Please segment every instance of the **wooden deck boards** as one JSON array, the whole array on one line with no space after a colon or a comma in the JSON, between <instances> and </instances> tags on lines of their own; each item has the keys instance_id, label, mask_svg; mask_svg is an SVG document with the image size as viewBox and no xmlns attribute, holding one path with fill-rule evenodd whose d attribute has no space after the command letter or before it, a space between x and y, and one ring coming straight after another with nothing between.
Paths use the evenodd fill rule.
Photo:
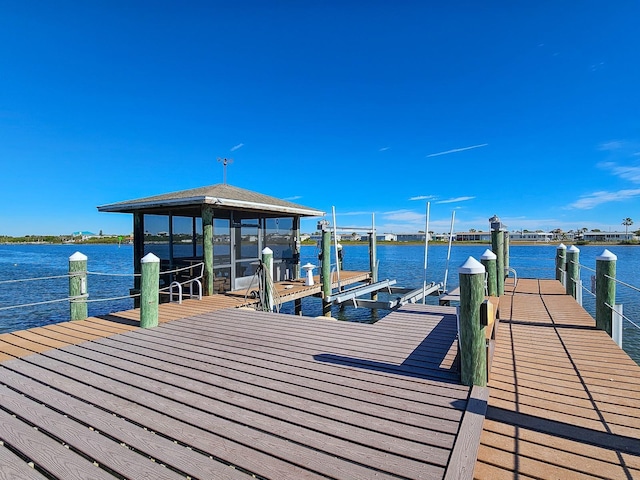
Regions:
<instances>
[{"instance_id":1,"label":"wooden deck boards","mask_svg":"<svg viewBox=\"0 0 640 480\"><path fill-rule=\"evenodd\" d=\"M593 319L570 297L565 294L559 282L520 279L514 293L501 298L501 320L490 384L490 397L474 476L481 479L546 478L640 478L640 368L603 332L595 329Z\"/></svg>"},{"instance_id":2,"label":"wooden deck boards","mask_svg":"<svg viewBox=\"0 0 640 480\"><path fill-rule=\"evenodd\" d=\"M375 325L329 321L235 309L204 313L143 330L91 320L111 335L0 363L0 416L10 418L0 429L0 454L14 470L36 475L40 472L53 478L110 478L111 474L132 478L249 478L337 478L352 479L443 478L460 432L461 422L478 423L466 409L470 389L457 383L455 315L448 308L413 305L389 315ZM43 329L30 335L51 338L64 334L60 329ZM68 333L79 340L87 324ZM458 446L459 456L467 451ZM30 460L35 468L25 467Z\"/></svg>"}]
</instances>

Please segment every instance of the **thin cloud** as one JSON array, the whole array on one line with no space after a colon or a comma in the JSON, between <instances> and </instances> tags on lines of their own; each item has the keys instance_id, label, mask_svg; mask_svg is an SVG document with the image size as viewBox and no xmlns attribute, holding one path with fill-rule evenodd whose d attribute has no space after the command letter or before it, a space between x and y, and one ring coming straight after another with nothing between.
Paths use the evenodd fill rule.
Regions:
<instances>
[{"instance_id":1,"label":"thin cloud","mask_svg":"<svg viewBox=\"0 0 640 480\"><path fill-rule=\"evenodd\" d=\"M243 143L239 143L231 148L230 151L233 152L243 147L244 145Z\"/></svg>"},{"instance_id":2,"label":"thin cloud","mask_svg":"<svg viewBox=\"0 0 640 480\"><path fill-rule=\"evenodd\" d=\"M431 195L425 196L427 195L423 195L421 196L417 196L409 198L410 201L427 200L431 200L436 198L435 196Z\"/></svg>"},{"instance_id":3,"label":"thin cloud","mask_svg":"<svg viewBox=\"0 0 640 480\"><path fill-rule=\"evenodd\" d=\"M621 190L616 192L604 191L599 191L586 195L581 196L578 200L569 205L567 208L574 209L588 210L605 203L628 200L640 196L640 189L629 189L625 190Z\"/></svg>"},{"instance_id":4,"label":"thin cloud","mask_svg":"<svg viewBox=\"0 0 640 480\"><path fill-rule=\"evenodd\" d=\"M297 200L302 198L302 196L298 195L297 196L287 197L283 199L289 201Z\"/></svg>"},{"instance_id":5,"label":"thin cloud","mask_svg":"<svg viewBox=\"0 0 640 480\"><path fill-rule=\"evenodd\" d=\"M450 154L464 151L483 147L490 145L487 143L483 144L476 145L460 148L458 148L446 151L435 153L430 154L426 156L427 158Z\"/></svg>"},{"instance_id":6,"label":"thin cloud","mask_svg":"<svg viewBox=\"0 0 640 480\"><path fill-rule=\"evenodd\" d=\"M477 198L474 196L461 196L463 197L459 197L443 200L441 200L434 203L438 204L444 204L460 202L471 200Z\"/></svg>"},{"instance_id":7,"label":"thin cloud","mask_svg":"<svg viewBox=\"0 0 640 480\"><path fill-rule=\"evenodd\" d=\"M424 223L424 213L420 213L410 210L398 210L394 211L385 212L383 215L384 220L389 221L399 221L409 223L416 223L414 222Z\"/></svg>"},{"instance_id":8,"label":"thin cloud","mask_svg":"<svg viewBox=\"0 0 640 480\"><path fill-rule=\"evenodd\" d=\"M617 164L613 162L603 162L597 165L603 169L608 170L610 174L635 183L640 183L640 166L636 165L632 165L626 166Z\"/></svg>"},{"instance_id":9,"label":"thin cloud","mask_svg":"<svg viewBox=\"0 0 640 480\"><path fill-rule=\"evenodd\" d=\"M625 146L625 142L618 140L611 140L613 141L604 142L598 145L598 150L603 151L613 151L622 149Z\"/></svg>"},{"instance_id":10,"label":"thin cloud","mask_svg":"<svg viewBox=\"0 0 640 480\"><path fill-rule=\"evenodd\" d=\"M391 148L389 147L383 147L379 149L379 152L383 152L388 150Z\"/></svg>"}]
</instances>

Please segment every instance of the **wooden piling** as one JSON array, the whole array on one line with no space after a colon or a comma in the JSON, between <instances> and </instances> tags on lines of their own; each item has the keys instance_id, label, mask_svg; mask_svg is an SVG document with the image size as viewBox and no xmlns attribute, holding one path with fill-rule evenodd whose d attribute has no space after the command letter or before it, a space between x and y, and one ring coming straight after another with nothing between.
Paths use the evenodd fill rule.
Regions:
<instances>
[{"instance_id":1,"label":"wooden piling","mask_svg":"<svg viewBox=\"0 0 640 480\"><path fill-rule=\"evenodd\" d=\"M371 277L371 283L375 283L378 281L377 268L377 242L375 230L369 233L369 257ZM377 292L371 292L371 300L377 301L378 297Z\"/></svg>"},{"instance_id":2,"label":"wooden piling","mask_svg":"<svg viewBox=\"0 0 640 480\"><path fill-rule=\"evenodd\" d=\"M576 246L572 245L567 249L566 260L566 286L565 290L567 294L577 298L577 292L579 276L579 253L580 251Z\"/></svg>"},{"instance_id":3,"label":"wooden piling","mask_svg":"<svg viewBox=\"0 0 640 480\"><path fill-rule=\"evenodd\" d=\"M264 271L264 293L265 303L264 307L265 311L274 311L273 290L273 251L269 247L265 247L262 251L262 260Z\"/></svg>"},{"instance_id":4,"label":"wooden piling","mask_svg":"<svg viewBox=\"0 0 640 480\"><path fill-rule=\"evenodd\" d=\"M332 288L331 287L331 241L331 231L327 228L322 229L322 235L321 256L322 254L321 265L322 301L323 316L331 317L331 303L325 301L325 299L331 295Z\"/></svg>"},{"instance_id":5,"label":"wooden piling","mask_svg":"<svg viewBox=\"0 0 640 480\"><path fill-rule=\"evenodd\" d=\"M480 313L481 305L484 299L484 284L485 266L470 256L465 263L458 269L460 290L459 323L459 347L461 363L461 383L469 386L476 385L485 387L487 383L487 354L486 349L485 326L481 324Z\"/></svg>"},{"instance_id":6,"label":"wooden piling","mask_svg":"<svg viewBox=\"0 0 640 480\"><path fill-rule=\"evenodd\" d=\"M204 269L203 276L204 286L203 284L204 295L213 295L214 291L214 276L213 253L213 222L214 214L213 207L207 204L202 206L203 249L203 255Z\"/></svg>"},{"instance_id":7,"label":"wooden piling","mask_svg":"<svg viewBox=\"0 0 640 480\"><path fill-rule=\"evenodd\" d=\"M141 259L141 291L140 314L140 328L152 328L158 325L159 282L159 268L160 262L159 258L152 253L149 253Z\"/></svg>"},{"instance_id":8,"label":"wooden piling","mask_svg":"<svg viewBox=\"0 0 640 480\"><path fill-rule=\"evenodd\" d=\"M88 314L88 310L86 301L87 293L87 256L78 251L69 257L69 284L70 310L70 320L83 320L87 318Z\"/></svg>"},{"instance_id":9,"label":"wooden piling","mask_svg":"<svg viewBox=\"0 0 640 480\"><path fill-rule=\"evenodd\" d=\"M510 260L510 235L507 229L503 230L504 256L504 277L505 279L509 276Z\"/></svg>"},{"instance_id":10,"label":"wooden piling","mask_svg":"<svg viewBox=\"0 0 640 480\"><path fill-rule=\"evenodd\" d=\"M612 321L613 315L612 308L615 304L616 290L616 283L615 281L617 256L608 250L606 248L600 255L596 257L596 327L607 332L612 337Z\"/></svg>"},{"instance_id":11,"label":"wooden piling","mask_svg":"<svg viewBox=\"0 0 640 480\"><path fill-rule=\"evenodd\" d=\"M566 285L565 281L566 265L566 246L562 243L557 247L556 254L556 274L555 278L559 281L564 285Z\"/></svg>"},{"instance_id":12,"label":"wooden piling","mask_svg":"<svg viewBox=\"0 0 640 480\"><path fill-rule=\"evenodd\" d=\"M497 256L489 249L487 249L480 258L482 264L485 268L487 275L486 274L487 280L487 296L497 296L497 277L496 262Z\"/></svg>"},{"instance_id":13,"label":"wooden piling","mask_svg":"<svg viewBox=\"0 0 640 480\"><path fill-rule=\"evenodd\" d=\"M498 228L491 231L492 243L492 250L496 257L496 273L497 295L498 296L504 295L504 282L505 278L504 259L504 232Z\"/></svg>"}]
</instances>

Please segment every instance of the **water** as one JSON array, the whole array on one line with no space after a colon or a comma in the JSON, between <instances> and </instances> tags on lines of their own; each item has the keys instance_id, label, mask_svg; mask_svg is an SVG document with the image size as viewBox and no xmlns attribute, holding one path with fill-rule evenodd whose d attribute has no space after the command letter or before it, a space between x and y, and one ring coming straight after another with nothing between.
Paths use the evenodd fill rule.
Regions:
<instances>
[{"instance_id":1,"label":"water","mask_svg":"<svg viewBox=\"0 0 640 480\"><path fill-rule=\"evenodd\" d=\"M88 271L93 272L125 274L124 276L87 276L90 299L109 298L126 295L133 284L132 245L0 245L0 280L65 275L68 269L68 257L78 250L88 256ZM422 285L424 274L424 247L419 245L380 245L378 249L379 279L397 279L397 286L417 288ZM0 310L0 333L61 322L69 319L69 302L62 302L9 310ZM0 284L0 307L63 298L69 294L67 277L43 281ZM510 266L516 269L519 278L555 279L554 262L556 246L524 246L512 245L510 251ZM617 278L627 283L640 286L636 274L640 269L640 246L610 246L610 250L618 256ZM453 245L447 285L449 290L458 286L457 268L470 256L478 259L489 245ZM443 281L446 267L447 246L431 244L429 250L427 281ZM617 284L617 302L624 304L624 315L640 324L640 292ZM346 245L344 249L344 268L350 270L369 270L368 246L364 245ZM640 330L624 320L624 349L640 364ZM133 300L124 300L90 303L88 307L90 317L133 308ZM372 317L369 309L346 307L341 311L339 307L333 307L332 314L338 318L351 321L372 322ZM595 257L603 251L603 246L581 246L580 251L580 264L595 269ZM321 304L317 298L305 298L303 302L303 311L306 316L321 316ZM318 249L313 246L302 246L301 264L309 262L319 266ZM586 310L594 316L594 298L584 290L583 303ZM593 273L586 268L581 268L581 277L585 286L590 288ZM293 313L291 302L282 307L283 313ZM437 297L428 297L427 303L437 304ZM389 297L382 292L378 299L385 300ZM380 317L389 312L378 311Z\"/></svg>"}]
</instances>

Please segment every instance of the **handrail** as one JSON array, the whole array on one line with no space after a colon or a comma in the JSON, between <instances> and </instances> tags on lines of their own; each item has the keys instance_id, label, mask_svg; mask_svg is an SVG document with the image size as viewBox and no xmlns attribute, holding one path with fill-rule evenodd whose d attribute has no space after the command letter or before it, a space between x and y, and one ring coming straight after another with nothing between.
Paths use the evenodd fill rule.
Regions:
<instances>
[{"instance_id":1,"label":"handrail","mask_svg":"<svg viewBox=\"0 0 640 480\"><path fill-rule=\"evenodd\" d=\"M623 314L619 312L616 313L619 315L630 323L638 329L640 330L640 326L630 319ZM609 307L612 311L615 311L614 307L609 304L605 302L605 306Z\"/></svg>"}]
</instances>

